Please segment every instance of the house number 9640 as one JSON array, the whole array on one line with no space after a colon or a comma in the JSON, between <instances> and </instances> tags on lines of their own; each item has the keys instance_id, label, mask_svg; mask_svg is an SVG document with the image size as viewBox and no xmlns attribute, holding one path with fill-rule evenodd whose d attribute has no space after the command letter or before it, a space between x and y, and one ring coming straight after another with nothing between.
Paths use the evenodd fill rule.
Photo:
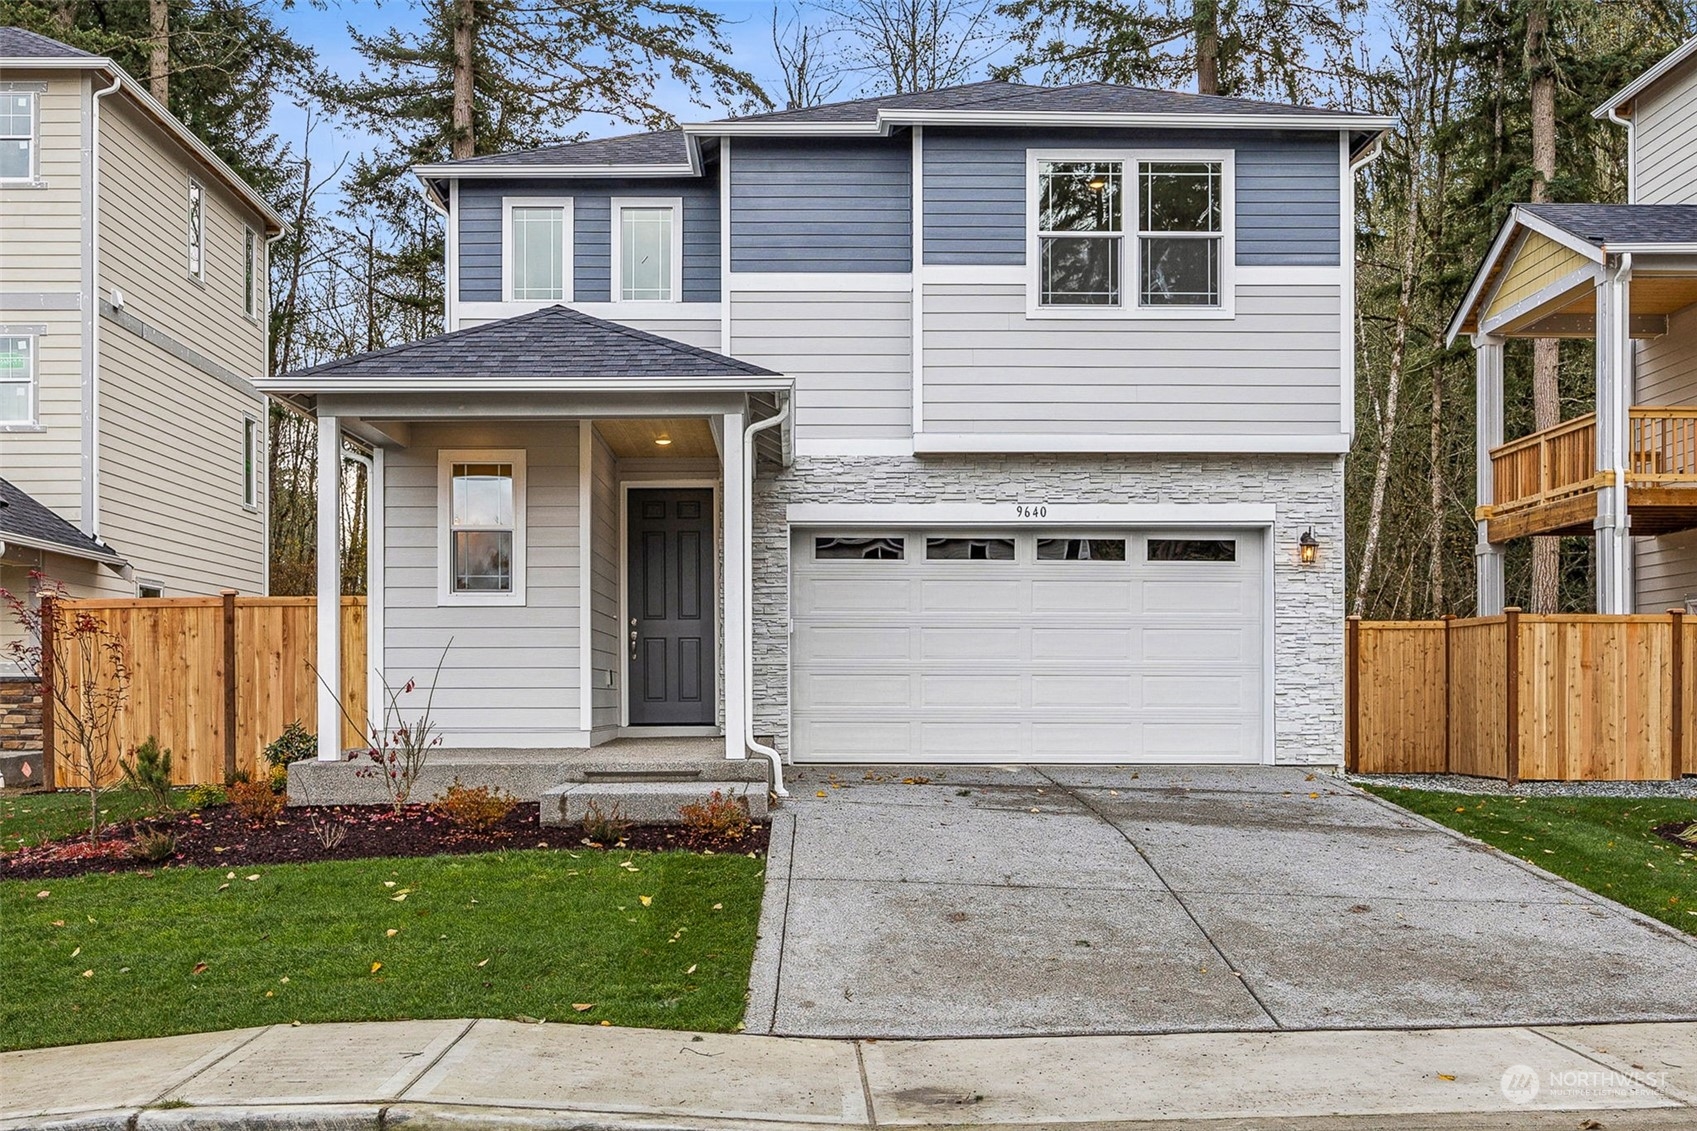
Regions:
<instances>
[{"instance_id":1,"label":"house number 9640","mask_svg":"<svg viewBox=\"0 0 1697 1131\"><path fill-rule=\"evenodd\" d=\"M1016 504L1016 517L1023 519L1041 519L1047 517L1047 505Z\"/></svg>"}]
</instances>

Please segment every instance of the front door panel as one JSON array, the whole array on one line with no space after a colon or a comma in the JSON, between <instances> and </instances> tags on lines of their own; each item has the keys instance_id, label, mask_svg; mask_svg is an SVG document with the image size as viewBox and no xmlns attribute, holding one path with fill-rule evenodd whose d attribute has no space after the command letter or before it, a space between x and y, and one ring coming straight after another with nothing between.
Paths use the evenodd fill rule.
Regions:
<instances>
[{"instance_id":1,"label":"front door panel","mask_svg":"<svg viewBox=\"0 0 1697 1131\"><path fill-rule=\"evenodd\" d=\"M713 577L714 569L712 491L707 489L633 489L628 492L628 619L625 627L629 676L629 720L631 726L710 726L716 722Z\"/></svg>"}]
</instances>

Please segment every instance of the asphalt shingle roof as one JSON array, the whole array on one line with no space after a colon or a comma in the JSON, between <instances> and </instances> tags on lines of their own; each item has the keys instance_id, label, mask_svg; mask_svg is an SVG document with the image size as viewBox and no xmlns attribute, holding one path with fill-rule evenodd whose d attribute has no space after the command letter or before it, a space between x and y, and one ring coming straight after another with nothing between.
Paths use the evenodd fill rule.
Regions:
<instances>
[{"instance_id":1,"label":"asphalt shingle roof","mask_svg":"<svg viewBox=\"0 0 1697 1131\"><path fill-rule=\"evenodd\" d=\"M280 383L302 378L323 378L388 380L472 378L557 379L777 376L774 371L559 306L553 307L303 369L278 377Z\"/></svg>"},{"instance_id":2,"label":"asphalt shingle roof","mask_svg":"<svg viewBox=\"0 0 1697 1131\"><path fill-rule=\"evenodd\" d=\"M457 166L575 166L667 164L682 164L688 161L687 141L681 130L674 129L647 133L630 134L551 146L519 152L481 156L451 163Z\"/></svg>"},{"instance_id":3,"label":"asphalt shingle roof","mask_svg":"<svg viewBox=\"0 0 1697 1131\"><path fill-rule=\"evenodd\" d=\"M18 27L6 26L0 28L0 58L37 58L48 59L72 57L94 59L99 57L46 36Z\"/></svg>"},{"instance_id":4,"label":"asphalt shingle roof","mask_svg":"<svg viewBox=\"0 0 1697 1131\"><path fill-rule=\"evenodd\" d=\"M1697 204L1591 204L1587 203L1555 204L1519 204L1520 209L1599 247L1622 243L1682 243L1697 242Z\"/></svg>"},{"instance_id":5,"label":"asphalt shingle roof","mask_svg":"<svg viewBox=\"0 0 1697 1131\"><path fill-rule=\"evenodd\" d=\"M0 478L0 542L9 537L26 538L61 548L68 554L79 557L93 557L104 560L117 559L117 553L109 547L85 534L72 524L5 479Z\"/></svg>"}]
</instances>

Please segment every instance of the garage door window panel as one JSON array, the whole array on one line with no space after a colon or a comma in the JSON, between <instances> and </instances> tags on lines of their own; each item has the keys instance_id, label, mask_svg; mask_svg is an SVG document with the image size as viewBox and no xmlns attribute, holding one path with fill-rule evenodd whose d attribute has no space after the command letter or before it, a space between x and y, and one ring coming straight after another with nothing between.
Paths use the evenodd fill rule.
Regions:
<instances>
[{"instance_id":1,"label":"garage door window panel","mask_svg":"<svg viewBox=\"0 0 1697 1131\"><path fill-rule=\"evenodd\" d=\"M823 536L814 538L814 558L821 561L901 561L905 555L905 540L899 537L884 536L872 537L845 537Z\"/></svg>"},{"instance_id":2,"label":"garage door window panel","mask_svg":"<svg viewBox=\"0 0 1697 1131\"><path fill-rule=\"evenodd\" d=\"M1036 556L1038 561L1086 561L1123 563L1126 559L1126 539L1066 538L1038 538L1036 548Z\"/></svg>"},{"instance_id":3,"label":"garage door window panel","mask_svg":"<svg viewBox=\"0 0 1697 1131\"><path fill-rule=\"evenodd\" d=\"M1230 563L1236 561L1236 541L1232 539L1152 539L1147 543L1147 560L1151 562L1186 563Z\"/></svg>"},{"instance_id":4,"label":"garage door window panel","mask_svg":"<svg viewBox=\"0 0 1697 1131\"><path fill-rule=\"evenodd\" d=\"M1015 541L1011 538L927 537L926 542L926 559L933 561L1011 561L1015 559Z\"/></svg>"}]
</instances>

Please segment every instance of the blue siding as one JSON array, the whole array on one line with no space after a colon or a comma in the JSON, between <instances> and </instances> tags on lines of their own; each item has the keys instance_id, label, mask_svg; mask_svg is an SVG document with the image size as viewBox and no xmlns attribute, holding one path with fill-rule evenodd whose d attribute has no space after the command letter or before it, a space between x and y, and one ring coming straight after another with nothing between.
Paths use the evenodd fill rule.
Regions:
<instances>
[{"instance_id":1,"label":"blue siding","mask_svg":"<svg viewBox=\"0 0 1697 1131\"><path fill-rule=\"evenodd\" d=\"M1336 265L1340 262L1340 153L1336 134L1286 133L1065 130L956 130L931 127L924 133L924 259L926 263L978 265L1022 264L1025 256L1025 157L1027 148L1101 147L1228 148L1236 151L1236 263L1247 266Z\"/></svg>"},{"instance_id":2,"label":"blue siding","mask_svg":"<svg viewBox=\"0 0 1697 1131\"><path fill-rule=\"evenodd\" d=\"M459 254L461 301L500 301L502 292L500 231L503 197L569 196L573 198L573 300L580 302L610 301L611 197L681 197L683 201L683 301L712 303L720 299L720 231L716 167L709 167L702 179L581 179L461 182L459 193Z\"/></svg>"},{"instance_id":3,"label":"blue siding","mask_svg":"<svg viewBox=\"0 0 1697 1131\"><path fill-rule=\"evenodd\" d=\"M863 140L784 139L774 140L735 139L731 146L731 256L733 272L906 272L911 270L911 140L905 135L891 139Z\"/></svg>"}]
</instances>

